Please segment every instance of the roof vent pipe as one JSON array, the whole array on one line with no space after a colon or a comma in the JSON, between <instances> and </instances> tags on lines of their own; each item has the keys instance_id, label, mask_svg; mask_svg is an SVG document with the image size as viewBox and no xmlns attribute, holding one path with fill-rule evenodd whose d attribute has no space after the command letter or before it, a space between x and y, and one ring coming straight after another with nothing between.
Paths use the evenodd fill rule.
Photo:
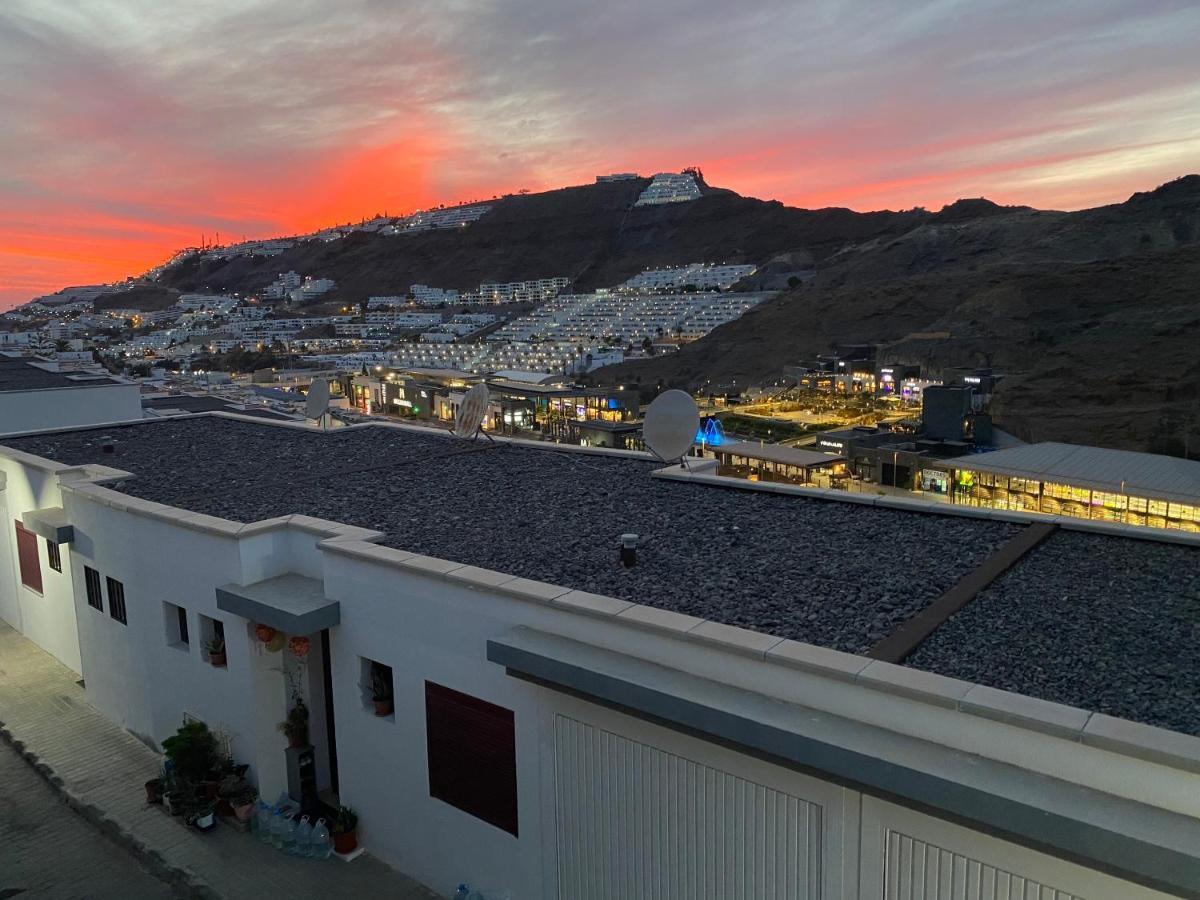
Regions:
<instances>
[{"instance_id":1,"label":"roof vent pipe","mask_svg":"<svg viewBox=\"0 0 1200 900\"><path fill-rule=\"evenodd\" d=\"M620 543L619 558L622 565L627 568L631 568L636 564L637 558L636 548L639 537L636 533L625 533L620 536Z\"/></svg>"}]
</instances>

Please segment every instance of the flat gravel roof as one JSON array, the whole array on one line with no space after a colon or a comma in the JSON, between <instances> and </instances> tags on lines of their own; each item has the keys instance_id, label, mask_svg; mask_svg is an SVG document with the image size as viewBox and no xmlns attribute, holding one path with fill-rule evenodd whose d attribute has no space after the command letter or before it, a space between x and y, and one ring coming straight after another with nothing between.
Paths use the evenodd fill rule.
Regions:
<instances>
[{"instance_id":1,"label":"flat gravel roof","mask_svg":"<svg viewBox=\"0 0 1200 900\"><path fill-rule=\"evenodd\" d=\"M636 459L499 444L469 444L450 437L383 427L312 432L209 417L9 439L8 446L68 463L100 462L138 475L119 488L138 497L243 522L299 513L384 531L386 545L680 612L850 652L862 652L946 590L1016 532L1015 525L672 482L650 477L657 464ZM641 535L637 566L627 570L618 563L618 536L626 531ZM115 456L100 451L105 436L118 442Z\"/></svg>"},{"instance_id":2,"label":"flat gravel roof","mask_svg":"<svg viewBox=\"0 0 1200 900\"><path fill-rule=\"evenodd\" d=\"M44 360L15 357L0 353L0 391L23 391L72 387L84 387L122 383L110 378L73 378L68 376L88 373L50 371L32 363L46 363Z\"/></svg>"},{"instance_id":3,"label":"flat gravel roof","mask_svg":"<svg viewBox=\"0 0 1200 900\"><path fill-rule=\"evenodd\" d=\"M1018 563L920 645L905 664L942 674L1200 736L1200 548L1072 532L1058 532Z\"/></svg>"}]
</instances>

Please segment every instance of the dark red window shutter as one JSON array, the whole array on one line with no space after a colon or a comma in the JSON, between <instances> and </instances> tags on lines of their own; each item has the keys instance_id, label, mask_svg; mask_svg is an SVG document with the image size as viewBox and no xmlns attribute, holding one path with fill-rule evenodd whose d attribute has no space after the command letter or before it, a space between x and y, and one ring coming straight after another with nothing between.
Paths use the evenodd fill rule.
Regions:
<instances>
[{"instance_id":1,"label":"dark red window shutter","mask_svg":"<svg viewBox=\"0 0 1200 900\"><path fill-rule=\"evenodd\" d=\"M517 836L518 830L515 738L514 713L510 710L430 682L425 682L428 760L430 795Z\"/></svg>"},{"instance_id":2,"label":"dark red window shutter","mask_svg":"<svg viewBox=\"0 0 1200 900\"><path fill-rule=\"evenodd\" d=\"M43 586L37 535L25 529L20 521L15 522L21 583L41 594Z\"/></svg>"}]
</instances>

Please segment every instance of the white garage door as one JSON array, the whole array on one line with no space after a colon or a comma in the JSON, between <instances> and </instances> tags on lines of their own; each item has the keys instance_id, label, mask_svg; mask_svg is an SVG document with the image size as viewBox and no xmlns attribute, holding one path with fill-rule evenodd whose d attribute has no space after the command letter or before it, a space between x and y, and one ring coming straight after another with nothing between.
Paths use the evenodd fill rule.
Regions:
<instances>
[{"instance_id":1,"label":"white garage door","mask_svg":"<svg viewBox=\"0 0 1200 900\"><path fill-rule=\"evenodd\" d=\"M1161 900L1168 896L963 827L864 795L862 806L862 870L861 897L889 900Z\"/></svg>"},{"instance_id":2,"label":"white garage door","mask_svg":"<svg viewBox=\"0 0 1200 900\"><path fill-rule=\"evenodd\" d=\"M839 894L822 892L822 886L836 883L839 874L823 872L830 842L829 835L840 816L840 789L711 745L637 722L629 729L653 741L638 740L561 714L554 720L558 897L588 900L725 898L732 900L803 900Z\"/></svg>"}]
</instances>

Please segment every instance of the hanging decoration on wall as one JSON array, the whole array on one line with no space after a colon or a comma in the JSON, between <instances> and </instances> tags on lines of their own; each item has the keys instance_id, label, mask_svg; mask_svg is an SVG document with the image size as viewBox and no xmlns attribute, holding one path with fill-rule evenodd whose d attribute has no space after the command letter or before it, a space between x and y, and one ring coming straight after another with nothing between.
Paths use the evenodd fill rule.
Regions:
<instances>
[{"instance_id":1,"label":"hanging decoration on wall","mask_svg":"<svg viewBox=\"0 0 1200 900\"><path fill-rule=\"evenodd\" d=\"M300 637L293 637L288 640L288 649L296 658L301 659L306 658L310 651L310 639L305 635Z\"/></svg>"},{"instance_id":2,"label":"hanging decoration on wall","mask_svg":"<svg viewBox=\"0 0 1200 900\"><path fill-rule=\"evenodd\" d=\"M258 640L264 644L270 644L277 634L277 629L267 625L261 624L255 625L255 634Z\"/></svg>"},{"instance_id":3,"label":"hanging decoration on wall","mask_svg":"<svg viewBox=\"0 0 1200 900\"><path fill-rule=\"evenodd\" d=\"M286 637L283 632L277 631L265 646L267 651L271 653L277 653L282 650L286 642Z\"/></svg>"}]
</instances>

